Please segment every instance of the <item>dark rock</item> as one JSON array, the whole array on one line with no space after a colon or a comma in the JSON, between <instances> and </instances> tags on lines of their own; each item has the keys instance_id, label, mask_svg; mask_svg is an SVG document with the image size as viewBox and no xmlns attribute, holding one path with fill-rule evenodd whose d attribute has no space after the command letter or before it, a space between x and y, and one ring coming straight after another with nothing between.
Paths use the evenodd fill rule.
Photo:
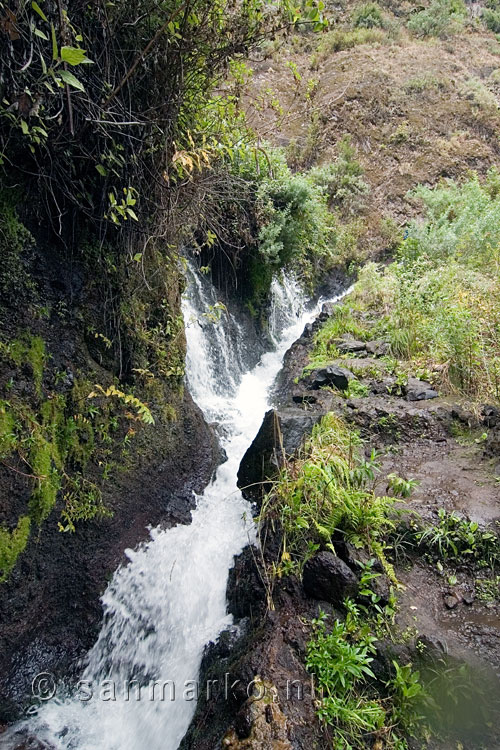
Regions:
<instances>
[{"instance_id":1,"label":"dark rock","mask_svg":"<svg viewBox=\"0 0 500 750\"><path fill-rule=\"evenodd\" d=\"M379 357L385 356L389 350L389 345L382 341L370 341L365 343L365 348L368 353L374 356Z\"/></svg>"},{"instance_id":2,"label":"dark rock","mask_svg":"<svg viewBox=\"0 0 500 750\"><path fill-rule=\"evenodd\" d=\"M304 391L299 390L295 390L292 394L292 399L294 403L303 404L313 404L317 402L317 397L312 393Z\"/></svg>"},{"instance_id":3,"label":"dark rock","mask_svg":"<svg viewBox=\"0 0 500 750\"><path fill-rule=\"evenodd\" d=\"M497 407L487 404L482 407L481 416L482 414L484 425L490 428L495 427L500 424L500 411Z\"/></svg>"},{"instance_id":4,"label":"dark rock","mask_svg":"<svg viewBox=\"0 0 500 750\"><path fill-rule=\"evenodd\" d=\"M358 578L346 564L338 557L327 551L318 553L305 564L303 574L303 583L306 594L312 598L329 602L335 605L341 605L345 598L351 596L356 596L358 589Z\"/></svg>"},{"instance_id":5,"label":"dark rock","mask_svg":"<svg viewBox=\"0 0 500 750\"><path fill-rule=\"evenodd\" d=\"M308 382L308 388L311 390L316 390L326 386L332 386L343 391L347 390L349 381L355 377L352 372L344 368L335 365L331 365L317 370L312 373Z\"/></svg>"},{"instance_id":6,"label":"dark rock","mask_svg":"<svg viewBox=\"0 0 500 750\"><path fill-rule=\"evenodd\" d=\"M323 417L324 411L308 412L296 407L290 407L279 411L272 409L267 412L257 435L243 457L238 472L238 486L243 489L246 497L256 500L260 498L263 488L260 483L274 476L286 457L293 455L302 444L306 436L310 434L312 427Z\"/></svg>"},{"instance_id":7,"label":"dark rock","mask_svg":"<svg viewBox=\"0 0 500 750\"><path fill-rule=\"evenodd\" d=\"M376 395L389 395L393 393L395 384L395 378L391 377L387 377L382 380L372 380L369 386L372 393Z\"/></svg>"},{"instance_id":8,"label":"dark rock","mask_svg":"<svg viewBox=\"0 0 500 750\"><path fill-rule=\"evenodd\" d=\"M427 383L414 378L409 378L405 389L406 393L406 399L409 401L416 401L432 399L438 397L438 393Z\"/></svg>"},{"instance_id":9,"label":"dark rock","mask_svg":"<svg viewBox=\"0 0 500 750\"><path fill-rule=\"evenodd\" d=\"M352 339L344 339L336 342L336 347L340 353L358 353L367 350L364 342L359 341Z\"/></svg>"},{"instance_id":10,"label":"dark rock","mask_svg":"<svg viewBox=\"0 0 500 750\"><path fill-rule=\"evenodd\" d=\"M376 654L370 666L377 678L383 682L387 682L393 676L395 671L393 661L397 661L400 664L407 664L413 661L413 656L412 651L407 644L398 643L388 640L381 640L376 643Z\"/></svg>"}]
</instances>

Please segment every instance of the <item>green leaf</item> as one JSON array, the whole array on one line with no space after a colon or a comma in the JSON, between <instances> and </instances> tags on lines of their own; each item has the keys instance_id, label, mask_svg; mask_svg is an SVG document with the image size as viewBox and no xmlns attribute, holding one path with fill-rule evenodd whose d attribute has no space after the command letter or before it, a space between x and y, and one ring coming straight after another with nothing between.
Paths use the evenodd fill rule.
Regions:
<instances>
[{"instance_id":1,"label":"green leaf","mask_svg":"<svg viewBox=\"0 0 500 750\"><path fill-rule=\"evenodd\" d=\"M63 46L61 49L60 54L62 61L67 63L72 66L76 66L85 63L89 63L93 62L86 57L86 50L74 47Z\"/></svg>"},{"instance_id":2,"label":"green leaf","mask_svg":"<svg viewBox=\"0 0 500 750\"><path fill-rule=\"evenodd\" d=\"M47 17L38 4L35 0L33 0L32 4L32 8L45 22L49 22Z\"/></svg>"},{"instance_id":3,"label":"green leaf","mask_svg":"<svg viewBox=\"0 0 500 750\"><path fill-rule=\"evenodd\" d=\"M74 88L81 91L85 91L84 87L82 84L70 71L60 70L59 73L60 76L63 81Z\"/></svg>"},{"instance_id":4,"label":"green leaf","mask_svg":"<svg viewBox=\"0 0 500 750\"><path fill-rule=\"evenodd\" d=\"M136 221L138 221L138 217L133 210L134 209L128 208L126 210L128 214L132 218Z\"/></svg>"},{"instance_id":5,"label":"green leaf","mask_svg":"<svg viewBox=\"0 0 500 750\"><path fill-rule=\"evenodd\" d=\"M133 256L133 260L137 262L140 262L142 258L142 253L137 253Z\"/></svg>"},{"instance_id":6,"label":"green leaf","mask_svg":"<svg viewBox=\"0 0 500 750\"><path fill-rule=\"evenodd\" d=\"M29 128L27 123L22 119L21 119L20 123L23 134L26 135L29 133Z\"/></svg>"},{"instance_id":7,"label":"green leaf","mask_svg":"<svg viewBox=\"0 0 500 750\"><path fill-rule=\"evenodd\" d=\"M48 37L44 32L37 28L35 28L34 31L35 36L36 36L45 40L48 41Z\"/></svg>"},{"instance_id":8,"label":"green leaf","mask_svg":"<svg viewBox=\"0 0 500 750\"><path fill-rule=\"evenodd\" d=\"M97 166L96 164L96 169L100 175L104 177L107 176L107 171L103 165L99 164Z\"/></svg>"}]
</instances>

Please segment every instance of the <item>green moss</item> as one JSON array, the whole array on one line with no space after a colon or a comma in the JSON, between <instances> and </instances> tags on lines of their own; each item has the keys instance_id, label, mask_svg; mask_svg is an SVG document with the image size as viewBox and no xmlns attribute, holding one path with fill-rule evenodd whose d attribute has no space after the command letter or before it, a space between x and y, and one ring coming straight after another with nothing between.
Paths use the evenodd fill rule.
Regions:
<instances>
[{"instance_id":1,"label":"green moss","mask_svg":"<svg viewBox=\"0 0 500 750\"><path fill-rule=\"evenodd\" d=\"M2 260L0 267L0 298L8 303L19 302L20 298L33 294L34 285L27 272L23 260L23 255L34 243L33 237L19 220L14 207L14 201L17 196L2 189L0 193L0 256Z\"/></svg>"},{"instance_id":2,"label":"green moss","mask_svg":"<svg viewBox=\"0 0 500 750\"><path fill-rule=\"evenodd\" d=\"M30 457L30 462L33 474L36 478L37 485L32 493L29 503L30 515L37 524L41 524L49 515L55 504L58 491L61 485L61 477L57 470L54 460L54 446L38 433L35 438Z\"/></svg>"},{"instance_id":3,"label":"green moss","mask_svg":"<svg viewBox=\"0 0 500 750\"><path fill-rule=\"evenodd\" d=\"M8 403L4 401L0 401L0 458L3 458L9 455L14 449L17 442L17 438L15 433L16 425L16 421Z\"/></svg>"},{"instance_id":4,"label":"green moss","mask_svg":"<svg viewBox=\"0 0 500 750\"><path fill-rule=\"evenodd\" d=\"M22 516L19 520L15 529L11 531L5 528L0 528L0 582L4 582L12 570L19 556L24 550L27 544L29 536L31 522L29 516Z\"/></svg>"}]
</instances>

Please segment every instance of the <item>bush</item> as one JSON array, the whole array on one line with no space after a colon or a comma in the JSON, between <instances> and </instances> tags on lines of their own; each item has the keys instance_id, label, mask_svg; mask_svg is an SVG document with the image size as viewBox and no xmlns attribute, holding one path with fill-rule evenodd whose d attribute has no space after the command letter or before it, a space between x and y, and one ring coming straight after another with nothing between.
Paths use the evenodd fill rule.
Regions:
<instances>
[{"instance_id":1,"label":"bush","mask_svg":"<svg viewBox=\"0 0 500 750\"><path fill-rule=\"evenodd\" d=\"M429 8L421 11L415 14L408 23L408 29L417 36L422 37L432 36L443 38L447 38L459 32L463 29L467 14L467 10L463 0L433 0Z\"/></svg>"},{"instance_id":2,"label":"bush","mask_svg":"<svg viewBox=\"0 0 500 750\"><path fill-rule=\"evenodd\" d=\"M489 30L497 34L500 33L500 10L494 10L490 8L484 8L482 12L482 18L485 25Z\"/></svg>"},{"instance_id":3,"label":"bush","mask_svg":"<svg viewBox=\"0 0 500 750\"><path fill-rule=\"evenodd\" d=\"M355 28L365 28L369 29L376 28L384 28L385 22L380 6L375 2L368 2L356 8L352 15L352 23Z\"/></svg>"},{"instance_id":4,"label":"bush","mask_svg":"<svg viewBox=\"0 0 500 750\"><path fill-rule=\"evenodd\" d=\"M318 56L320 60L324 59L330 54L352 48L359 45L366 44L384 43L389 41L385 31L380 28L359 28L355 30L348 30L336 29L324 35L318 47Z\"/></svg>"},{"instance_id":5,"label":"bush","mask_svg":"<svg viewBox=\"0 0 500 750\"><path fill-rule=\"evenodd\" d=\"M313 168L310 172L310 178L313 183L323 188L326 193L331 206L341 207L347 212L352 213L360 207L362 196L369 192L369 187L362 177L364 171L356 157L356 151L351 143L350 136L344 136L341 140L338 147L339 156L335 162L325 166Z\"/></svg>"}]
</instances>

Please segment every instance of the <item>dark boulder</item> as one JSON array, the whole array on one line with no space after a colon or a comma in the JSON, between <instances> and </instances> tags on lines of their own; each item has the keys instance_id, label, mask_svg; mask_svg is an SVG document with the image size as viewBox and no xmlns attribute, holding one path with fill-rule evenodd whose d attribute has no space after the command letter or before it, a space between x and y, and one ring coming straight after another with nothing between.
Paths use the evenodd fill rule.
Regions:
<instances>
[{"instance_id":1,"label":"dark boulder","mask_svg":"<svg viewBox=\"0 0 500 750\"><path fill-rule=\"evenodd\" d=\"M323 387L333 387L343 391L347 390L349 381L353 379L355 375L349 370L335 365L331 365L314 371L310 377L307 385L310 390L317 390Z\"/></svg>"},{"instance_id":2,"label":"dark boulder","mask_svg":"<svg viewBox=\"0 0 500 750\"><path fill-rule=\"evenodd\" d=\"M378 340L374 341L365 342L364 347L369 354L376 357L380 357L384 356L388 354L390 348L388 344L382 341Z\"/></svg>"},{"instance_id":3,"label":"dark boulder","mask_svg":"<svg viewBox=\"0 0 500 750\"><path fill-rule=\"evenodd\" d=\"M339 352L344 353L358 353L366 351L366 346L364 342L359 341L352 339L348 339L346 340L342 339L336 343L336 347Z\"/></svg>"},{"instance_id":4,"label":"dark boulder","mask_svg":"<svg viewBox=\"0 0 500 750\"><path fill-rule=\"evenodd\" d=\"M243 490L246 497L255 500L260 498L263 487L262 482L273 477L282 465L286 457L292 456L300 447L305 439L310 433L313 427L324 415L324 411L308 412L296 407L289 407L279 411L272 409L267 412L257 435L243 457L238 472L238 486Z\"/></svg>"},{"instance_id":5,"label":"dark boulder","mask_svg":"<svg viewBox=\"0 0 500 750\"><path fill-rule=\"evenodd\" d=\"M406 399L409 401L418 401L432 399L438 397L438 393L431 387L429 383L413 378L409 378L405 389L406 391Z\"/></svg>"},{"instance_id":6,"label":"dark boulder","mask_svg":"<svg viewBox=\"0 0 500 750\"><path fill-rule=\"evenodd\" d=\"M305 592L309 597L337 605L341 605L346 597L356 596L358 589L358 578L348 566L338 557L327 551L321 551L305 563L303 574L303 584Z\"/></svg>"}]
</instances>

